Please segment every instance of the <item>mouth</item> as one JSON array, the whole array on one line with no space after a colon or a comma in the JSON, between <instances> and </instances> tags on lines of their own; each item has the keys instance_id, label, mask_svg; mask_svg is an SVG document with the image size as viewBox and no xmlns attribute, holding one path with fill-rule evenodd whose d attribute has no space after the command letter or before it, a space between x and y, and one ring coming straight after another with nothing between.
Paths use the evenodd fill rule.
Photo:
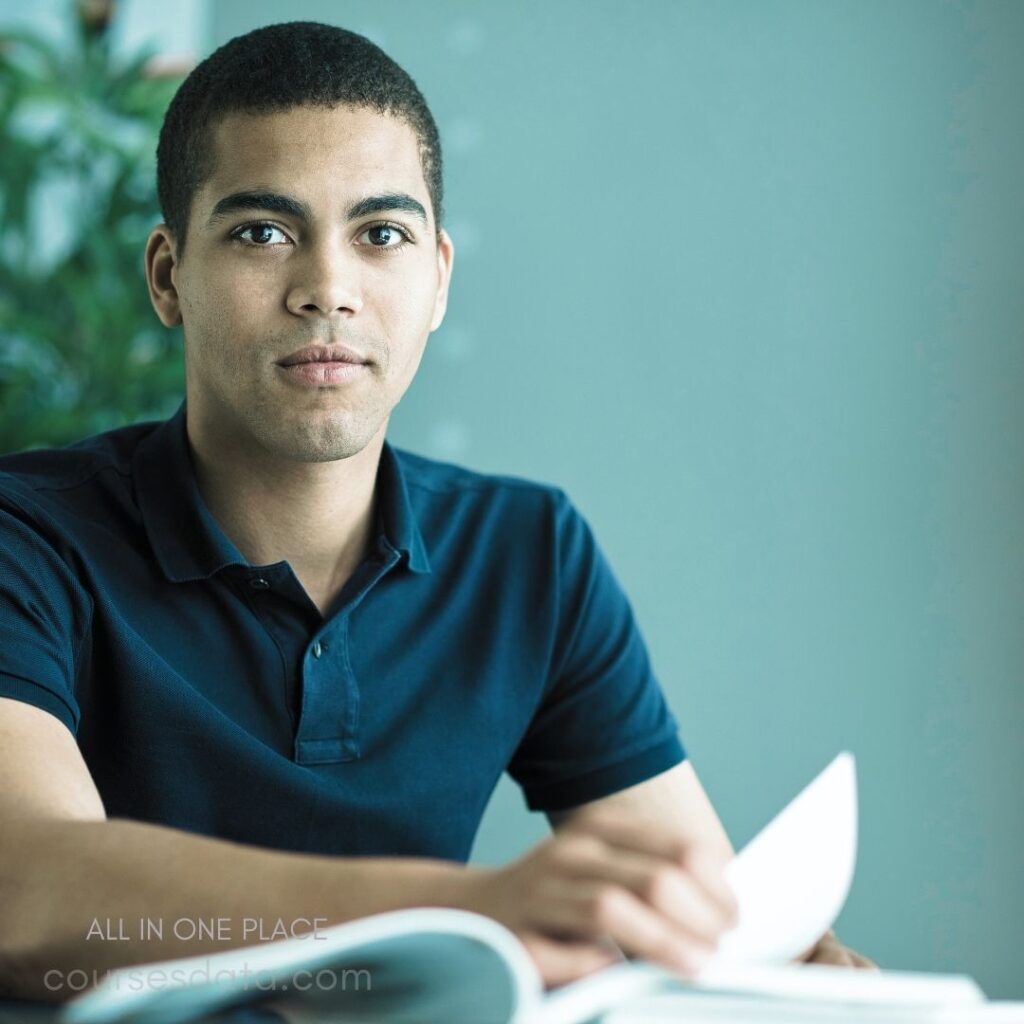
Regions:
<instances>
[{"instance_id":1,"label":"mouth","mask_svg":"<svg viewBox=\"0 0 1024 1024\"><path fill-rule=\"evenodd\" d=\"M333 345L314 345L308 346L289 355L278 361L277 365L284 368L306 365L327 364L342 364L352 366L364 366L369 362L363 355L343 345L335 344Z\"/></svg>"},{"instance_id":2,"label":"mouth","mask_svg":"<svg viewBox=\"0 0 1024 1024\"><path fill-rule=\"evenodd\" d=\"M347 384L370 372L370 362L359 353L343 345L313 345L302 349L282 359L276 364L292 383L305 388Z\"/></svg>"}]
</instances>

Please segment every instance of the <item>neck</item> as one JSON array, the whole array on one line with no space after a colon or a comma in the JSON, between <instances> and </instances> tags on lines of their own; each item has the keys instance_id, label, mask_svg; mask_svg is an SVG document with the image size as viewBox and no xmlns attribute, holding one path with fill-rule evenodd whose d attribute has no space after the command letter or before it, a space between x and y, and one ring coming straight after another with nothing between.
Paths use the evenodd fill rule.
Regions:
<instances>
[{"instance_id":1,"label":"neck","mask_svg":"<svg viewBox=\"0 0 1024 1024\"><path fill-rule=\"evenodd\" d=\"M280 459L255 444L215 442L189 415L187 427L199 489L207 506L223 531L252 565L265 565L287 560L312 600L323 612L367 553L372 537L375 507L375 483L386 424L359 453L335 461L307 463Z\"/></svg>"}]
</instances>

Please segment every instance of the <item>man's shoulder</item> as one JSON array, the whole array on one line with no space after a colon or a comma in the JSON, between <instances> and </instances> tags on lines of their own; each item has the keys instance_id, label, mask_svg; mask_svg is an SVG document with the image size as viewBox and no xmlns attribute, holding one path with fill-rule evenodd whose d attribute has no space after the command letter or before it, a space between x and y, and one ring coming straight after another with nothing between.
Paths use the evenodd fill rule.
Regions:
<instances>
[{"instance_id":1,"label":"man's shoulder","mask_svg":"<svg viewBox=\"0 0 1024 1024\"><path fill-rule=\"evenodd\" d=\"M556 507L569 503L562 487L552 483L511 474L481 471L463 465L431 458L391 444L391 449L399 463L407 488L447 497L455 501L486 502L494 499Z\"/></svg>"},{"instance_id":2,"label":"man's shoulder","mask_svg":"<svg viewBox=\"0 0 1024 1024\"><path fill-rule=\"evenodd\" d=\"M398 463L411 508L429 549L438 547L446 538L461 537L463 551L471 536L473 550L494 553L505 551L520 557L524 551L547 552L550 557L576 534L581 517L563 488L553 483L508 473L488 472L418 454L392 445L391 449Z\"/></svg>"},{"instance_id":3,"label":"man's shoulder","mask_svg":"<svg viewBox=\"0 0 1024 1024\"><path fill-rule=\"evenodd\" d=\"M147 421L110 430L86 437L62 447L40 447L0 455L0 499L7 499L16 503L33 498L44 500L48 497L71 491L105 475L116 485L130 477L132 457L139 442L159 426L161 421Z\"/></svg>"}]
</instances>

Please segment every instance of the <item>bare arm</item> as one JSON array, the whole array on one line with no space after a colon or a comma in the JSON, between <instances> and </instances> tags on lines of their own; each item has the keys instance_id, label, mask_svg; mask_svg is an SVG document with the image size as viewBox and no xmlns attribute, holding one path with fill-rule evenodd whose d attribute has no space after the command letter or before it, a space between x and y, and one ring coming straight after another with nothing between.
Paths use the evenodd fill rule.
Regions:
<instances>
[{"instance_id":1,"label":"bare arm","mask_svg":"<svg viewBox=\"0 0 1024 1024\"><path fill-rule=\"evenodd\" d=\"M566 811L548 813L549 822L555 830L574 822L578 824L596 815L625 815L648 821L672 833L688 844L699 846L710 856L725 863L734 856L733 846L689 759L688 760L650 779L601 799Z\"/></svg>"},{"instance_id":2,"label":"bare arm","mask_svg":"<svg viewBox=\"0 0 1024 1024\"><path fill-rule=\"evenodd\" d=\"M504 868L477 868L436 860L405 858L338 858L282 853L189 834L175 829L108 818L72 735L55 718L26 704L0 698L0 872L0 995L59 1000L71 994L51 983L74 969L99 974L114 967L221 950L255 940L245 934L245 920L319 921L321 926L409 906L453 906L489 915L509 927L521 938L549 985L571 980L619 957L618 950L691 973L735 918L735 903L720 870L729 844L709 806L700 811L701 792L695 778L682 784L694 801L694 816L682 815L683 830L652 826L651 815L663 815L688 767L568 814L556 834ZM226 935L178 940L171 925L199 921L226 921ZM129 941L89 937L95 922L125 921ZM143 919L164 922L162 938L138 939L138 922ZM692 829L699 819L708 829Z\"/></svg>"},{"instance_id":3,"label":"bare arm","mask_svg":"<svg viewBox=\"0 0 1024 1024\"><path fill-rule=\"evenodd\" d=\"M478 869L428 859L338 858L282 853L199 836L164 827L106 818L102 802L73 737L57 719L30 705L0 697L0 956L0 995L62 1000L73 994L59 987L59 979L73 969L99 972L130 964L221 950L254 941L258 933L243 934L247 919L264 921L268 932L279 918L289 929L319 919L321 927L377 912L415 905L459 905L464 880ZM173 922L203 921L220 920L222 938L180 940L172 933ZM87 938L96 919L105 929L107 920L123 921L128 941ZM140 919L164 922L163 939L138 937Z\"/></svg>"}]
</instances>

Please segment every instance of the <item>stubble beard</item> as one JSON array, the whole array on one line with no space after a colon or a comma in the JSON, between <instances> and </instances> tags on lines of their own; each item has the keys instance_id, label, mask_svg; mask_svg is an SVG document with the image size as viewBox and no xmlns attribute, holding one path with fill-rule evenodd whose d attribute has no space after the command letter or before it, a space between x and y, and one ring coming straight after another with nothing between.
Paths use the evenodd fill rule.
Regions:
<instances>
[{"instance_id":1,"label":"stubble beard","mask_svg":"<svg viewBox=\"0 0 1024 1024\"><path fill-rule=\"evenodd\" d=\"M188 394L202 394L203 419L215 418L220 442L260 448L280 460L303 463L336 461L356 455L375 437L391 413L382 394L387 358L368 365L368 379L302 393L279 378L281 372L273 361L282 352L279 344L272 355L254 353L247 359L244 350L226 365L205 368L197 373L190 372L190 360L186 351L186 376L194 382ZM250 380L250 386L241 390L232 382Z\"/></svg>"}]
</instances>

